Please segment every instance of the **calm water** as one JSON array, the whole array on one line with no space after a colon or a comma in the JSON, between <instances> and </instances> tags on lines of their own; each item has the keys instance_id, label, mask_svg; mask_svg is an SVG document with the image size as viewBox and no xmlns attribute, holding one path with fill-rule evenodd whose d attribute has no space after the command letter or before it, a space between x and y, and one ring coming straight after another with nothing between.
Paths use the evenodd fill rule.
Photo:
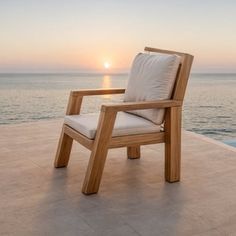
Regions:
<instances>
[{"instance_id":1,"label":"calm water","mask_svg":"<svg viewBox=\"0 0 236 236\"><path fill-rule=\"evenodd\" d=\"M0 74L0 124L10 124L63 117L68 97L70 90L93 88L125 87L126 85L128 76L123 74L112 75L58 74ZM185 129L196 132L227 143L231 145L236 145L236 74L194 74L190 77L184 106L183 119L183 125ZM99 104L109 101L114 98L108 95L100 97L86 98L83 108L83 113L98 111Z\"/></svg>"}]
</instances>

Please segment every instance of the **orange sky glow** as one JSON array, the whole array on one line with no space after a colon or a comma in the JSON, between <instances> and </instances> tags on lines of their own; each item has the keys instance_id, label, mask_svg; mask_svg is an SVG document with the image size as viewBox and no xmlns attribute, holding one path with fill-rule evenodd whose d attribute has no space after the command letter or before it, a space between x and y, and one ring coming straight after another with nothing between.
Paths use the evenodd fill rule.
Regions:
<instances>
[{"instance_id":1,"label":"orange sky glow","mask_svg":"<svg viewBox=\"0 0 236 236\"><path fill-rule=\"evenodd\" d=\"M236 20L236 3L230 0L228 4L218 1L209 0L202 3L188 0L165 2L151 0L143 1L137 1L135 5L130 1L112 1L104 0L100 2L94 0L82 1L65 0L51 1L44 4L33 0L21 1L1 1L0 6L0 13L1 17L0 26L2 30L0 40L0 72L20 72L29 71L38 72L42 71L63 72L95 72L104 70L104 63L110 63L109 72L125 72L129 70L132 61L137 52L142 52L145 46L149 46L191 53L195 56L193 72L236 72L236 34L234 29Z\"/></svg>"}]
</instances>

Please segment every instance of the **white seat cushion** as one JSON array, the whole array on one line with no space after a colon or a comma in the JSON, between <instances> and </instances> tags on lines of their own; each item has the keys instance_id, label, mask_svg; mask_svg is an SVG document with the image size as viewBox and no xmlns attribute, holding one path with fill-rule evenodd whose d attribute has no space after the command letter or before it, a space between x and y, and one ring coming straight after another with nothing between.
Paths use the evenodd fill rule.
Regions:
<instances>
[{"instance_id":1,"label":"white seat cushion","mask_svg":"<svg viewBox=\"0 0 236 236\"><path fill-rule=\"evenodd\" d=\"M172 92L174 85L178 68L182 57L175 55L170 55L166 54L158 53L151 55L143 53L139 53L135 58L133 62L131 70L127 88L125 92L124 99L125 103L126 102L149 101L154 100L160 100L167 99L171 98ZM136 114L149 120L157 124L163 123L164 113L164 109L150 109L146 110L140 110L130 111L130 113Z\"/></svg>"},{"instance_id":2,"label":"white seat cushion","mask_svg":"<svg viewBox=\"0 0 236 236\"><path fill-rule=\"evenodd\" d=\"M161 128L160 125L156 125L153 123L141 117L127 113L123 112L118 112L117 115L114 127L112 136L119 136L136 134L140 134L154 132L160 132ZM65 120L64 123L68 125L90 139L94 139L95 138L98 122L99 117L99 113L94 113L90 114L74 115L65 116Z\"/></svg>"}]
</instances>

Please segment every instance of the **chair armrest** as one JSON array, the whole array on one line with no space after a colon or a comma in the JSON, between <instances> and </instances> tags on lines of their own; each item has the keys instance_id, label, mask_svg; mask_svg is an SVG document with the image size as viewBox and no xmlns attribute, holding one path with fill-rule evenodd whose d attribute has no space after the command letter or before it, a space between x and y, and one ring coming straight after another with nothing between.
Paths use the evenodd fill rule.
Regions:
<instances>
[{"instance_id":1,"label":"chair armrest","mask_svg":"<svg viewBox=\"0 0 236 236\"><path fill-rule=\"evenodd\" d=\"M158 101L153 101L135 102L125 102L121 103L109 104L102 105L101 110L104 111L111 110L115 112L123 111L138 110L149 109L162 108L177 107L181 107L182 105L182 101L176 100L156 100Z\"/></svg>"},{"instance_id":2,"label":"chair armrest","mask_svg":"<svg viewBox=\"0 0 236 236\"><path fill-rule=\"evenodd\" d=\"M90 89L75 91L71 91L70 94L68 103L67 108L66 115L75 115L80 113L82 102L84 96L100 95L113 94L121 94L125 92L125 89L119 88L113 88L109 89Z\"/></svg>"},{"instance_id":3,"label":"chair armrest","mask_svg":"<svg viewBox=\"0 0 236 236\"><path fill-rule=\"evenodd\" d=\"M71 91L71 96L77 96L75 97L80 96L89 96L98 95L115 94L123 94L125 91L125 89L121 88L110 88L108 89L88 89L75 91Z\"/></svg>"}]
</instances>

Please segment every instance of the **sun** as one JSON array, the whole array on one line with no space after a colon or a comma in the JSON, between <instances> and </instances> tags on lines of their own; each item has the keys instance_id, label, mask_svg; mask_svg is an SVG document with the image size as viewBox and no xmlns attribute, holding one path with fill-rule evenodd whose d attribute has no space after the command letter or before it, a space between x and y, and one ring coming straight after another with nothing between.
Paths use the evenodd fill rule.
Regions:
<instances>
[{"instance_id":1,"label":"sun","mask_svg":"<svg viewBox=\"0 0 236 236\"><path fill-rule=\"evenodd\" d=\"M109 69L111 65L109 62L104 62L104 67L105 69Z\"/></svg>"}]
</instances>

